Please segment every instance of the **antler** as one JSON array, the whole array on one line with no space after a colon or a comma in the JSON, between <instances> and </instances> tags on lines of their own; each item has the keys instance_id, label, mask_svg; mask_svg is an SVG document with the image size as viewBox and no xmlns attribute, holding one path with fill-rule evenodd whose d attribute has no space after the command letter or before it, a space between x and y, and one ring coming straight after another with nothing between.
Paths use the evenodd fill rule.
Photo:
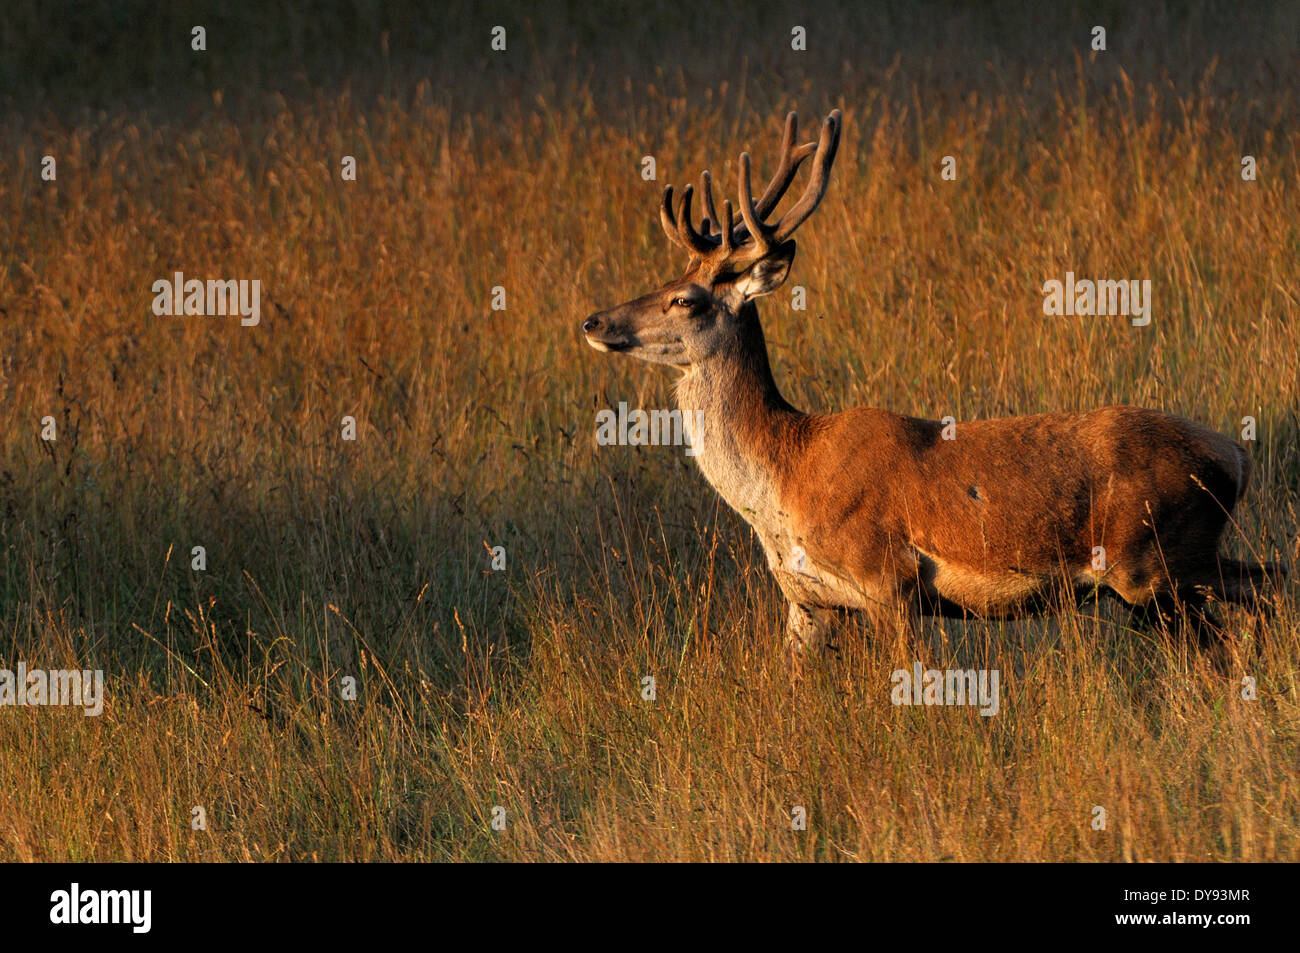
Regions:
<instances>
[{"instance_id":1,"label":"antler","mask_svg":"<svg viewBox=\"0 0 1300 953\"><path fill-rule=\"evenodd\" d=\"M694 188L686 185L675 213L672 186L666 187L661 205L661 223L668 237L691 254L692 262L707 261L717 268L727 261L746 266L770 253L775 247L788 239L819 205L828 187L830 170L836 156L842 124L841 112L837 108L824 121L818 141L797 146L797 116L793 111L787 116L780 157L776 171L756 203L752 197L749 153L741 154L739 195L742 224L734 224L731 202L724 201L722 219L718 216L711 190L711 176L706 170L700 178L706 216L702 223L703 231L697 231L692 223L691 208ZM810 155L815 155L811 178L797 203L774 224L765 221L788 190L802 162Z\"/></svg>"}]
</instances>

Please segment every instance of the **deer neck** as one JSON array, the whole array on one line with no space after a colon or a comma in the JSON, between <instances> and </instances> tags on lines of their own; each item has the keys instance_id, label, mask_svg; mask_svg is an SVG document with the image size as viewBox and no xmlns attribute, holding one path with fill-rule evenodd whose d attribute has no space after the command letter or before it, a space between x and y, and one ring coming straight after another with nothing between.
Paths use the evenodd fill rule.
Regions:
<instances>
[{"instance_id":1,"label":"deer neck","mask_svg":"<svg viewBox=\"0 0 1300 953\"><path fill-rule=\"evenodd\" d=\"M782 397L771 372L763 333L753 303L745 304L741 313L741 333L731 346L694 365L679 381L675 392L685 420L694 420L694 449L696 460L706 478L726 502L766 536L779 511L778 492L797 423L804 416Z\"/></svg>"}]
</instances>

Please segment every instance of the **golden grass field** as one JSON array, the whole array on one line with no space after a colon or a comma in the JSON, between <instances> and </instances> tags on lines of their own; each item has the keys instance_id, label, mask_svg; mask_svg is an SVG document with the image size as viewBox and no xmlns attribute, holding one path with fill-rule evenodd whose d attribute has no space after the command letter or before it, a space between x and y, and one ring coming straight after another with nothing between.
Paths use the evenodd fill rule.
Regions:
<instances>
[{"instance_id":1,"label":"golden grass field","mask_svg":"<svg viewBox=\"0 0 1300 953\"><path fill-rule=\"evenodd\" d=\"M826 202L801 232L791 283L808 289L809 311L791 311L788 288L759 304L778 384L796 407L823 412L861 405L958 420L1129 403L1168 410L1234 435L1256 417L1255 480L1227 549L1295 566L1300 478L1300 137L1293 77L1251 85L1265 67L1173 16L1132 27L1169 45L1089 55L1086 28L1067 43L1077 54L1032 67L992 60L975 40L966 60L935 66L920 40L859 70L839 56L767 69L746 48L770 21L721 46L716 64L616 76L616 57L566 59L598 26L577 16L518 32L516 57L493 74L486 29L461 27L485 52L447 61L474 90L393 71L372 87L241 91L237 75L172 76L188 93L174 108L123 94L121 108L9 102L0 126L0 664L104 669L106 711L0 708L0 860L1300 860L1300 615L1292 581L1267 619L1226 612L1232 660L1225 674L1105 605L1017 622L931 620L916 651L851 625L835 654L793 675L783 645L784 608L756 541L677 448L596 446L598 408L672 406L671 373L590 350L577 330L583 317L669 279L684 265L657 225L659 190L711 168L725 194L735 195L736 155L748 148L765 175L790 107L808 124L842 107L845 135ZM927 666L1000 669L1001 712L891 706L889 675L919 651ZM1066 273L1153 281L1153 321L1043 316L1041 286ZM151 284L180 270L188 277L261 279L262 324L243 328L236 317L155 317ZM1244 153L1259 157L1258 181L1241 180ZM341 156L357 157L358 181L340 180ZM507 570L492 572L487 546L506 548ZM939 179L942 156L957 157L958 181ZM807 807L808 830L791 831L792 806ZM645 154L657 157L658 182L640 179ZM44 154L57 156L57 181L41 181ZM207 548L207 571L190 570L192 546ZM339 697L345 675L359 680L357 702ZM358 440L341 440L343 415L357 418ZM490 309L492 287L506 288L507 311ZM44 416L56 418L57 441L39 439ZM1254 25L1277 37L1295 17ZM1242 700L1241 677L1257 679L1258 698ZM656 677L655 701L640 697L642 676ZM960 54L960 23L939 54ZM776 16L774 51L790 32ZM661 56L666 39L632 57Z\"/></svg>"}]
</instances>

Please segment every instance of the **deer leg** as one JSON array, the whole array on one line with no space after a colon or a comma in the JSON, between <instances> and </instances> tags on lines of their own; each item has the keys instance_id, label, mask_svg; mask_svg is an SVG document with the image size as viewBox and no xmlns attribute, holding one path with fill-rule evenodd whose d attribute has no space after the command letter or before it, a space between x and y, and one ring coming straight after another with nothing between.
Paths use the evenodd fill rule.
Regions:
<instances>
[{"instance_id":1,"label":"deer leg","mask_svg":"<svg viewBox=\"0 0 1300 953\"><path fill-rule=\"evenodd\" d=\"M1146 602L1132 607L1134 618L1146 627L1163 634L1168 638L1181 640L1193 646L1209 660L1216 669L1222 672L1226 671L1229 649L1221 624L1208 605L1206 593L1195 589L1186 589L1176 592L1161 592Z\"/></svg>"},{"instance_id":2,"label":"deer leg","mask_svg":"<svg viewBox=\"0 0 1300 953\"><path fill-rule=\"evenodd\" d=\"M911 648L918 646L921 641L920 609L915 600L902 592L891 592L888 597L872 599L868 604L865 613L877 637L883 639L894 638L900 646Z\"/></svg>"},{"instance_id":3,"label":"deer leg","mask_svg":"<svg viewBox=\"0 0 1300 953\"><path fill-rule=\"evenodd\" d=\"M1161 592L1151 596L1144 601L1129 601L1130 609L1134 621L1145 628L1171 635L1177 630L1181 628L1179 611L1181 603L1179 598L1173 592Z\"/></svg>"},{"instance_id":4,"label":"deer leg","mask_svg":"<svg viewBox=\"0 0 1300 953\"><path fill-rule=\"evenodd\" d=\"M1182 626L1184 634L1190 638L1203 651L1217 650L1224 641L1222 626L1209 607L1207 596L1200 590L1180 591L1177 601L1185 614L1175 620Z\"/></svg>"},{"instance_id":5,"label":"deer leg","mask_svg":"<svg viewBox=\"0 0 1300 953\"><path fill-rule=\"evenodd\" d=\"M1203 574L1193 588L1202 606L1210 596L1224 603L1235 603L1246 610L1249 621L1249 630L1257 644L1263 644L1269 631L1267 620L1276 612L1276 604L1268 598L1269 593L1279 591L1287 579L1287 569L1278 563L1257 563L1220 557L1214 570ZM1206 610L1205 614L1218 634L1218 639L1210 639L1211 645L1222 640L1222 625Z\"/></svg>"},{"instance_id":6,"label":"deer leg","mask_svg":"<svg viewBox=\"0 0 1300 953\"><path fill-rule=\"evenodd\" d=\"M1259 564L1220 557L1216 571L1199 581L1223 600L1243 604L1251 608L1267 609L1272 607L1263 596L1267 590L1280 588L1286 578L1286 569L1277 563Z\"/></svg>"},{"instance_id":7,"label":"deer leg","mask_svg":"<svg viewBox=\"0 0 1300 953\"><path fill-rule=\"evenodd\" d=\"M828 645L828 636L832 620L832 610L808 606L790 601L785 629L787 645L795 655L816 654Z\"/></svg>"},{"instance_id":8,"label":"deer leg","mask_svg":"<svg viewBox=\"0 0 1300 953\"><path fill-rule=\"evenodd\" d=\"M1194 640L1201 654L1220 675L1226 675L1230 672L1233 653L1231 644L1220 621L1215 616L1207 604L1205 593L1196 592L1180 595L1186 614L1186 635Z\"/></svg>"}]
</instances>

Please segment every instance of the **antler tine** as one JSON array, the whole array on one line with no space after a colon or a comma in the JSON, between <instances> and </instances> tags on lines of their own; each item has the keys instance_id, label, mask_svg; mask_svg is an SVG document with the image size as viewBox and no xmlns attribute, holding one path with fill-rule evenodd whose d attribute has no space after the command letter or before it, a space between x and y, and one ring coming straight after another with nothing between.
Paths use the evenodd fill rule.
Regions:
<instances>
[{"instance_id":1,"label":"antler tine","mask_svg":"<svg viewBox=\"0 0 1300 953\"><path fill-rule=\"evenodd\" d=\"M711 190L711 174L706 170L701 174L701 193L704 199L706 217L703 223L705 236L711 238L710 233L711 229L718 226L720 221L718 217Z\"/></svg>"},{"instance_id":2,"label":"antler tine","mask_svg":"<svg viewBox=\"0 0 1300 953\"><path fill-rule=\"evenodd\" d=\"M663 230L673 243L681 247L694 256L701 256L713 251L717 246L707 238L695 232L690 223L691 186L686 186L679 204L680 213L673 213L673 187L670 185L665 188L660 205L660 219Z\"/></svg>"},{"instance_id":3,"label":"antler tine","mask_svg":"<svg viewBox=\"0 0 1300 953\"><path fill-rule=\"evenodd\" d=\"M752 250L748 256L756 259L765 255L770 251L772 246L770 241L771 233L765 229L755 209L751 188L751 161L748 153L742 153L740 157L740 175L739 190L740 210L749 236L753 238ZM745 236L741 235L736 238L736 244Z\"/></svg>"},{"instance_id":4,"label":"antler tine","mask_svg":"<svg viewBox=\"0 0 1300 953\"><path fill-rule=\"evenodd\" d=\"M756 205L761 217L766 217L773 210L787 191L803 161L814 152L817 146L817 142L808 142L793 150L785 164L774 177Z\"/></svg>"},{"instance_id":5,"label":"antler tine","mask_svg":"<svg viewBox=\"0 0 1300 953\"><path fill-rule=\"evenodd\" d=\"M679 246L682 244L677 232L677 226L672 207L673 191L673 186L669 185L664 189L660 207L660 219L662 228L671 241Z\"/></svg>"},{"instance_id":6,"label":"antler tine","mask_svg":"<svg viewBox=\"0 0 1300 953\"><path fill-rule=\"evenodd\" d=\"M816 209L824 196L829 184L830 171L837 153L842 123L842 112L836 108L824 121L817 145L812 174L804 192L796 204L771 229L771 240L778 244L785 241Z\"/></svg>"},{"instance_id":7,"label":"antler tine","mask_svg":"<svg viewBox=\"0 0 1300 953\"><path fill-rule=\"evenodd\" d=\"M813 141L794 147L798 130L797 114L793 111L788 114L777 169L755 205L756 217L761 221L769 216L787 192L803 161L817 149L818 143ZM737 242L743 241L749 231L747 226L743 226L736 238Z\"/></svg>"},{"instance_id":8,"label":"antler tine","mask_svg":"<svg viewBox=\"0 0 1300 953\"><path fill-rule=\"evenodd\" d=\"M736 223L732 203L727 199L723 204L723 217L719 217L711 191L712 176L707 170L701 175L700 185L705 213L702 233L693 225L691 211L694 187L687 184L674 208L673 186L665 187L660 208L661 225L670 239L690 253L694 259L715 259L721 262L738 254L750 262L769 254L775 246L785 241L818 207L828 187L830 171L836 156L842 124L842 115L839 109L832 111L823 124L817 141L795 146L798 130L796 113L788 113L777 170L757 201L752 197L751 158L747 152L740 156L739 208L742 222ZM788 190L803 160L815 154L812 176L798 202L777 222L771 224L764 222ZM742 247L749 237L753 242Z\"/></svg>"},{"instance_id":9,"label":"antler tine","mask_svg":"<svg viewBox=\"0 0 1300 953\"><path fill-rule=\"evenodd\" d=\"M714 252L719 246L708 238L696 231L692 223L691 206L694 189L691 185L687 185L683 190L677 217L677 228L683 245L697 255L704 256Z\"/></svg>"},{"instance_id":10,"label":"antler tine","mask_svg":"<svg viewBox=\"0 0 1300 953\"><path fill-rule=\"evenodd\" d=\"M792 111L787 116L778 165L777 169L755 207L760 218L765 218L775 207L788 189L796 174L801 163L815 149L815 143L809 142L795 149L798 130L797 114Z\"/></svg>"}]
</instances>

